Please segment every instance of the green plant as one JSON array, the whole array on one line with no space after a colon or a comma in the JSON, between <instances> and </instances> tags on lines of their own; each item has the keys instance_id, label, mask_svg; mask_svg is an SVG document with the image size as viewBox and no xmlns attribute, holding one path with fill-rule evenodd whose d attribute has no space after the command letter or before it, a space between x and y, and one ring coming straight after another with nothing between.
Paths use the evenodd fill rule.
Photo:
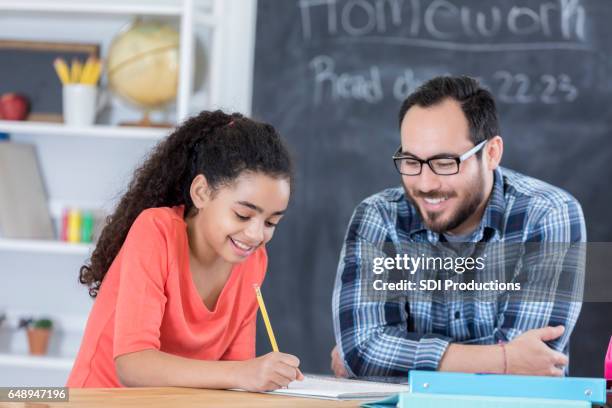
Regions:
<instances>
[{"instance_id":1,"label":"green plant","mask_svg":"<svg viewBox=\"0 0 612 408\"><path fill-rule=\"evenodd\" d=\"M41 329L50 329L53 327L53 323L51 319L45 318L36 319L29 317L27 318L21 318L19 321L18 328L24 328L28 329L32 328Z\"/></svg>"},{"instance_id":2,"label":"green plant","mask_svg":"<svg viewBox=\"0 0 612 408\"><path fill-rule=\"evenodd\" d=\"M43 319L38 319L33 322L33 327L39 329L51 329L53 325L53 323L50 319L46 318L41 318Z\"/></svg>"}]
</instances>

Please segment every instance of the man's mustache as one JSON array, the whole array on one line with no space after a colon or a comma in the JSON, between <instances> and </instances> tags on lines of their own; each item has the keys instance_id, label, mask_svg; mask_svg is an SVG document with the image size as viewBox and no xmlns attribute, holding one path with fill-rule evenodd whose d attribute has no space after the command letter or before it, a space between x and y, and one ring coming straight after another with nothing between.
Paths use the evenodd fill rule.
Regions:
<instances>
[{"instance_id":1,"label":"man's mustache","mask_svg":"<svg viewBox=\"0 0 612 408\"><path fill-rule=\"evenodd\" d=\"M427 199L449 198L452 198L457 196L458 195L454 192L450 192L434 191L428 192L416 191L411 194L415 197Z\"/></svg>"}]
</instances>

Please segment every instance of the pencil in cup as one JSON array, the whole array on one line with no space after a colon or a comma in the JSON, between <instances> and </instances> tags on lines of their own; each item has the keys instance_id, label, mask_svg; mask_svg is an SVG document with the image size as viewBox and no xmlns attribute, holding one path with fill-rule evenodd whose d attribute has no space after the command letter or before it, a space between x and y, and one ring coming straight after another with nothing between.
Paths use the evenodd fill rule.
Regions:
<instances>
[{"instance_id":1,"label":"pencil in cup","mask_svg":"<svg viewBox=\"0 0 612 408\"><path fill-rule=\"evenodd\" d=\"M84 67L81 79L81 83L94 85L97 83L101 73L102 65L102 61L94 57L90 56L87 60Z\"/></svg>"},{"instance_id":2,"label":"pencil in cup","mask_svg":"<svg viewBox=\"0 0 612 408\"><path fill-rule=\"evenodd\" d=\"M56 58L53 64L59 79L63 85L69 84L71 79L70 76L70 71L68 67L68 66L64 60L60 58Z\"/></svg>"},{"instance_id":3,"label":"pencil in cup","mask_svg":"<svg viewBox=\"0 0 612 408\"><path fill-rule=\"evenodd\" d=\"M272 348L274 352L279 352L278 346L274 335L265 304L263 300L259 286L257 284L253 284L256 296L259 306L266 328L270 341Z\"/></svg>"},{"instance_id":4,"label":"pencil in cup","mask_svg":"<svg viewBox=\"0 0 612 408\"><path fill-rule=\"evenodd\" d=\"M63 85L74 84L94 85L98 82L102 68L102 61L97 58L90 56L86 61L84 65L78 60L74 59L70 67L63 58L56 58L53 64L58 77Z\"/></svg>"},{"instance_id":5,"label":"pencil in cup","mask_svg":"<svg viewBox=\"0 0 612 408\"><path fill-rule=\"evenodd\" d=\"M73 83L80 83L81 81L81 77L83 69L83 67L81 63L78 59L74 58L72 62L70 76L72 84Z\"/></svg>"}]
</instances>

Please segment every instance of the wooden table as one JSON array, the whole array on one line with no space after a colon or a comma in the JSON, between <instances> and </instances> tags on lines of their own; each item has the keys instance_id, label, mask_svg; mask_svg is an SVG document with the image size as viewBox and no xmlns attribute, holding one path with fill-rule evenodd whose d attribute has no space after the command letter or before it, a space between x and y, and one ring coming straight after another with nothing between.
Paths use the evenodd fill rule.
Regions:
<instances>
[{"instance_id":1,"label":"wooden table","mask_svg":"<svg viewBox=\"0 0 612 408\"><path fill-rule=\"evenodd\" d=\"M56 408L63 407L95 408L130 407L142 407L151 408L166 407L187 408L191 407L198 408L224 408L295 407L350 408L359 407L360 401L334 401L288 397L284 396L231 391L208 390L185 388L166 387L168 388L130 388L108 389L71 389L69 395L69 402L45 403L0 403L0 407Z\"/></svg>"}]
</instances>

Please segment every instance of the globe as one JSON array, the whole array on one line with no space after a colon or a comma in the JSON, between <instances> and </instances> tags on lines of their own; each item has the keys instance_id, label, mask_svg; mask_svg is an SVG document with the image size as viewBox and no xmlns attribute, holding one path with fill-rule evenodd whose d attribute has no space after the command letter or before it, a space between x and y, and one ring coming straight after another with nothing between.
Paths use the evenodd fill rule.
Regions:
<instances>
[{"instance_id":1,"label":"globe","mask_svg":"<svg viewBox=\"0 0 612 408\"><path fill-rule=\"evenodd\" d=\"M142 122L148 122L148 111L162 108L176 98L179 70L179 34L170 26L161 22L149 21L144 21L137 19L114 38L110 46L107 58L107 75L110 89L126 101L144 110L145 116Z\"/></svg>"}]
</instances>

